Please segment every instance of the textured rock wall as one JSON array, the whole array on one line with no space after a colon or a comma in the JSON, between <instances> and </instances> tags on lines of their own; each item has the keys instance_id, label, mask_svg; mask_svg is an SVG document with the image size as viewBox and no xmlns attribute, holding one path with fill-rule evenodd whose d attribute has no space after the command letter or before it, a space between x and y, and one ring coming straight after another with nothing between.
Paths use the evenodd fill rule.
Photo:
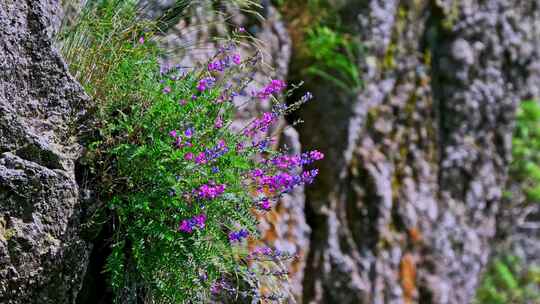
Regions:
<instances>
[{"instance_id":1,"label":"textured rock wall","mask_svg":"<svg viewBox=\"0 0 540 304\"><path fill-rule=\"evenodd\" d=\"M78 236L80 203L74 168L74 161L80 152L74 137L81 106L87 101L81 88L68 73L66 66L53 46L52 36L59 23L57 1L17 1L1 0L0 5L0 303L73 303L80 287L81 277L85 271L89 248Z\"/></svg>"},{"instance_id":2,"label":"textured rock wall","mask_svg":"<svg viewBox=\"0 0 540 304\"><path fill-rule=\"evenodd\" d=\"M319 83L313 87L314 95L324 101L334 101L324 107L318 102L302 111L307 124L300 131L302 145L322 147L330 156L323 167L323 176L314 187L307 189L308 222L313 230L306 274L321 274L316 276L305 276L303 300L307 303L471 303L483 267L490 254L510 153L514 110L520 98L538 96L538 1L375 1L349 1L342 10L344 18L356 21L357 33L367 50L363 65L365 87L355 99L336 93L336 88ZM329 142L329 135L340 137Z\"/></svg>"}]
</instances>

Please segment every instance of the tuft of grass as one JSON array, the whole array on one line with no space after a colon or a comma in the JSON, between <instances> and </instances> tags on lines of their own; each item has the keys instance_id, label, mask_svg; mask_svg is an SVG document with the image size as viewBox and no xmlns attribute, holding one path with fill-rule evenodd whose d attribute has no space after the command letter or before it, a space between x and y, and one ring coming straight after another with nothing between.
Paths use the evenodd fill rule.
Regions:
<instances>
[{"instance_id":1,"label":"tuft of grass","mask_svg":"<svg viewBox=\"0 0 540 304\"><path fill-rule=\"evenodd\" d=\"M329 82L346 92L354 93L364 85L360 74L359 63L363 55L362 44L352 35L347 32L347 27L342 25L342 21L340 16L339 7L327 0L311 0L305 1L292 0L288 1L276 1L277 6L286 19L295 51L295 58L293 65L297 64L300 71L300 78L317 77Z\"/></svg>"},{"instance_id":2,"label":"tuft of grass","mask_svg":"<svg viewBox=\"0 0 540 304\"><path fill-rule=\"evenodd\" d=\"M315 26L307 32L306 44L309 50L310 56L314 61L314 64L307 68L306 72L331 82L338 87L346 91L353 91L362 87L362 82L357 61L357 59L361 51L360 45L354 42L350 37L327 26Z\"/></svg>"}]
</instances>

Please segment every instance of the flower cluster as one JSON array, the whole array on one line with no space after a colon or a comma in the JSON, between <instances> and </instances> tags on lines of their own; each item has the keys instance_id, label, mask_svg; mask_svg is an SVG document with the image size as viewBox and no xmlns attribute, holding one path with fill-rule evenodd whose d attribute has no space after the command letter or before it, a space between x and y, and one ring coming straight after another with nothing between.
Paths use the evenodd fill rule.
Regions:
<instances>
[{"instance_id":1,"label":"flower cluster","mask_svg":"<svg viewBox=\"0 0 540 304\"><path fill-rule=\"evenodd\" d=\"M120 173L138 186L124 188L137 189L137 193L128 193L124 202L120 200L115 206L126 225L126 234L138 244L150 239L155 243L155 248L172 251L179 258L165 261L157 258L155 251L133 247L141 257L136 262L146 278L153 281L162 274L154 269L168 269L187 272L173 279L163 279L164 293L177 304L192 299L198 303L206 303L208 293L224 293L236 296L244 293L247 299L272 299L282 298L277 294L261 294L257 286L261 286L259 279L271 276L281 277L287 274L287 269L251 268L257 262L270 264L293 256L267 247L259 248L248 254L246 240L256 235L258 213L270 211L284 194L299 186L312 183L318 171L303 168L323 158L323 154L316 150L296 155L286 155L274 150L277 138L269 134L290 108L286 103L273 102L272 108L242 127L233 122L239 101L265 100L287 89L284 81L274 79L259 91L248 93L246 89L254 79L257 60L254 56L243 61L239 54L233 52L234 47L229 45L222 48L204 69L196 68L181 74L163 64L158 71L157 60L133 60L144 64L157 63L153 68L128 70L134 73L154 71L152 75L136 74L128 82L131 89L142 84L150 86L140 92L143 100L152 102L134 108L129 124L121 121L118 126L130 134L118 140L123 143L116 154ZM255 285L249 291L231 286L241 286L231 274L238 274ZM234 255L224 254L223 250L235 246ZM124 251L116 249L115 256L121 256ZM149 41L136 46L143 47L151 45ZM123 92L118 96L130 96L130 92ZM185 257L200 255L191 260ZM211 241L214 246L203 246ZM245 258L253 260L244 264ZM116 280L122 286L121 277ZM302 101L312 98L307 95Z\"/></svg>"},{"instance_id":2,"label":"flower cluster","mask_svg":"<svg viewBox=\"0 0 540 304\"><path fill-rule=\"evenodd\" d=\"M260 246L254 248L247 257L247 259L254 260L285 260L294 259L298 256L289 252L282 251L277 249L265 246Z\"/></svg>"},{"instance_id":3,"label":"flower cluster","mask_svg":"<svg viewBox=\"0 0 540 304\"><path fill-rule=\"evenodd\" d=\"M261 90L261 91L257 92L256 97L257 97L264 100L264 99L268 99L272 94L278 93L282 91L286 88L286 85L284 81L280 80L270 80L272 81Z\"/></svg>"},{"instance_id":4,"label":"flower cluster","mask_svg":"<svg viewBox=\"0 0 540 304\"><path fill-rule=\"evenodd\" d=\"M207 219L205 214L200 214L188 219L186 219L182 220L178 229L180 231L186 233L191 233L196 229L202 229L205 227L206 219Z\"/></svg>"},{"instance_id":5,"label":"flower cluster","mask_svg":"<svg viewBox=\"0 0 540 304\"><path fill-rule=\"evenodd\" d=\"M239 242L248 237L249 236L249 232L245 229L241 229L238 231L234 231L229 233L228 237L230 242Z\"/></svg>"},{"instance_id":6,"label":"flower cluster","mask_svg":"<svg viewBox=\"0 0 540 304\"><path fill-rule=\"evenodd\" d=\"M253 137L260 132L266 132L269 130L270 126L277 122L278 118L279 118L277 114L274 112L265 112L262 116L252 121L252 122L244 131L244 135L249 137Z\"/></svg>"},{"instance_id":7,"label":"flower cluster","mask_svg":"<svg viewBox=\"0 0 540 304\"><path fill-rule=\"evenodd\" d=\"M237 53L230 56L225 56L221 59L217 59L208 63L207 67L209 72L222 72L232 66L232 63L236 65L240 65L241 63L241 56Z\"/></svg>"},{"instance_id":8,"label":"flower cluster","mask_svg":"<svg viewBox=\"0 0 540 304\"><path fill-rule=\"evenodd\" d=\"M280 171L274 174L268 174L264 173L261 175L257 175L251 174L251 179L256 186L257 190L263 192L267 192L274 195L277 195L291 191L294 188L298 186L303 184L308 185L313 183L314 179L318 174L318 169L313 169L311 170L305 171L299 174L295 173Z\"/></svg>"},{"instance_id":9,"label":"flower cluster","mask_svg":"<svg viewBox=\"0 0 540 304\"><path fill-rule=\"evenodd\" d=\"M175 147L180 148L187 146L187 147L191 147L192 145L190 141L188 141L193 135L194 131L193 128L187 128L184 132L183 138L180 134L179 135L177 130L172 130L167 134L174 139L173 144ZM183 141L184 137L186 141L184 143Z\"/></svg>"},{"instance_id":10,"label":"flower cluster","mask_svg":"<svg viewBox=\"0 0 540 304\"><path fill-rule=\"evenodd\" d=\"M208 149L206 149L204 154L207 160L210 161L218 158L229 151L229 149L226 145L225 141L222 139L220 139L217 145L212 148Z\"/></svg>"},{"instance_id":11,"label":"flower cluster","mask_svg":"<svg viewBox=\"0 0 540 304\"><path fill-rule=\"evenodd\" d=\"M300 166L309 165L316 161L324 159L324 154L317 150L313 150L313 151L302 153L301 156L295 155L291 156L287 155L281 155L277 156L270 161L275 166L279 169L291 169L294 167Z\"/></svg>"},{"instance_id":12,"label":"flower cluster","mask_svg":"<svg viewBox=\"0 0 540 304\"><path fill-rule=\"evenodd\" d=\"M198 82L197 87L196 87L198 91L202 92L212 87L215 83L215 78L211 77L204 77Z\"/></svg>"},{"instance_id":13,"label":"flower cluster","mask_svg":"<svg viewBox=\"0 0 540 304\"><path fill-rule=\"evenodd\" d=\"M216 198L224 193L226 186L225 184L216 185L208 184L204 184L199 187L196 192L197 196L201 199L207 200L211 200Z\"/></svg>"}]
</instances>

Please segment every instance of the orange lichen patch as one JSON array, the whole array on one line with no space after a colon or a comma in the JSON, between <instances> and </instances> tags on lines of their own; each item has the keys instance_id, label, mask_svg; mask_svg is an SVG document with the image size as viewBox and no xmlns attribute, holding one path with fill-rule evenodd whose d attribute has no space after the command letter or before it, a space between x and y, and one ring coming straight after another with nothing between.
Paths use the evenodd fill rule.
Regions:
<instances>
[{"instance_id":1,"label":"orange lichen patch","mask_svg":"<svg viewBox=\"0 0 540 304\"><path fill-rule=\"evenodd\" d=\"M408 233L410 238L414 243L418 243L422 241L422 235L420 231L417 227L413 227L408 230Z\"/></svg>"},{"instance_id":2,"label":"orange lichen patch","mask_svg":"<svg viewBox=\"0 0 540 304\"><path fill-rule=\"evenodd\" d=\"M277 232L274 227L273 229L269 229L263 234L262 239L267 243L273 244L278 238Z\"/></svg>"},{"instance_id":3,"label":"orange lichen patch","mask_svg":"<svg viewBox=\"0 0 540 304\"><path fill-rule=\"evenodd\" d=\"M414 258L411 253L406 253L401 260L400 267L400 271L401 285L403 290L404 296L404 300L406 304L412 303L416 293L416 267L415 263Z\"/></svg>"}]
</instances>

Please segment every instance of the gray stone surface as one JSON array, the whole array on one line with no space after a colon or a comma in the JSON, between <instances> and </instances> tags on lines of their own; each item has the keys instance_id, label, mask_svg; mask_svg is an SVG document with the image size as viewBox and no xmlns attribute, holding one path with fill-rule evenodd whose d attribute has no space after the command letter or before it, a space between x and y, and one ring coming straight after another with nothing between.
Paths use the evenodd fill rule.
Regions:
<instances>
[{"instance_id":1,"label":"gray stone surface","mask_svg":"<svg viewBox=\"0 0 540 304\"><path fill-rule=\"evenodd\" d=\"M316 102L302 112L306 127L299 129L303 146L320 147L329 155L322 167L322 176L314 187L306 189L307 207L312 236L306 274L304 282L304 303L470 303L492 248L510 154L514 112L518 101L525 97L538 96L538 23L539 3L535 1L378 1L374 0L361 4L351 0L343 11L343 15L358 21L356 32L367 49L363 65L365 88L354 98L339 92L334 87L318 83L313 86Z\"/></svg>"},{"instance_id":2,"label":"gray stone surface","mask_svg":"<svg viewBox=\"0 0 540 304\"><path fill-rule=\"evenodd\" d=\"M76 142L77 120L81 113L81 108L87 100L81 88L68 73L65 64L53 46L52 36L60 24L57 1L18 1L2 0L0 4L0 303L74 303L86 266L89 248L78 236L80 203L77 184L75 179L74 164L80 150Z\"/></svg>"}]
</instances>

